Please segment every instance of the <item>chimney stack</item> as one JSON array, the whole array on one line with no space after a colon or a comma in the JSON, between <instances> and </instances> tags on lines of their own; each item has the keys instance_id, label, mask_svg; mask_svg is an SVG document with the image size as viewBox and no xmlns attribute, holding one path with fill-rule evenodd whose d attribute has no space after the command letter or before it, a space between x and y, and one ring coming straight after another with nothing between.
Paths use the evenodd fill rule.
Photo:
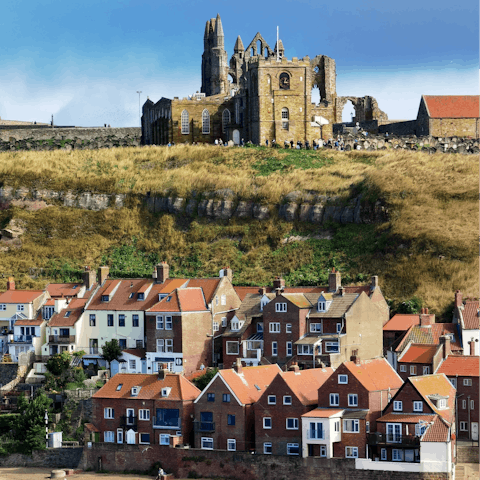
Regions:
<instances>
[{"instance_id":1,"label":"chimney stack","mask_svg":"<svg viewBox=\"0 0 480 480\"><path fill-rule=\"evenodd\" d=\"M276 293L276 296L279 296L281 294L285 287L285 282L284 278L280 277L276 277L273 282L273 287Z\"/></svg>"},{"instance_id":2,"label":"chimney stack","mask_svg":"<svg viewBox=\"0 0 480 480\"><path fill-rule=\"evenodd\" d=\"M299 373L300 371L299 367L297 363L298 362L292 362L289 368L289 371L294 371L292 372Z\"/></svg>"},{"instance_id":3,"label":"chimney stack","mask_svg":"<svg viewBox=\"0 0 480 480\"><path fill-rule=\"evenodd\" d=\"M352 356L351 354L350 360L356 364L356 365L360 365L361 363L360 357L358 354L358 349L356 349L352 351Z\"/></svg>"},{"instance_id":4,"label":"chimney stack","mask_svg":"<svg viewBox=\"0 0 480 480\"><path fill-rule=\"evenodd\" d=\"M7 284L7 290L15 290L15 284L14 277L8 277Z\"/></svg>"},{"instance_id":5,"label":"chimney stack","mask_svg":"<svg viewBox=\"0 0 480 480\"><path fill-rule=\"evenodd\" d=\"M98 270L98 277L100 285L103 285L107 279L109 274L109 267L107 266L100 266Z\"/></svg>"},{"instance_id":6,"label":"chimney stack","mask_svg":"<svg viewBox=\"0 0 480 480\"><path fill-rule=\"evenodd\" d=\"M231 283L233 279L233 273L232 269L228 266L229 267L224 267L221 271L220 269L219 276L220 278L225 277L227 277Z\"/></svg>"},{"instance_id":7,"label":"chimney stack","mask_svg":"<svg viewBox=\"0 0 480 480\"><path fill-rule=\"evenodd\" d=\"M462 306L463 301L462 294L460 290L457 290L455 293L455 307L459 307Z\"/></svg>"},{"instance_id":8,"label":"chimney stack","mask_svg":"<svg viewBox=\"0 0 480 480\"><path fill-rule=\"evenodd\" d=\"M435 316L433 314L429 314L429 312L428 308L423 308L421 309L420 318L420 326L429 326L433 324Z\"/></svg>"},{"instance_id":9,"label":"chimney stack","mask_svg":"<svg viewBox=\"0 0 480 480\"><path fill-rule=\"evenodd\" d=\"M469 344L469 354L470 356L474 356L475 354L475 342L473 338L468 342Z\"/></svg>"},{"instance_id":10,"label":"chimney stack","mask_svg":"<svg viewBox=\"0 0 480 480\"><path fill-rule=\"evenodd\" d=\"M329 274L329 281L328 279L329 285L329 292L337 292L337 291L341 285L341 276L340 272L336 271L333 267L332 270Z\"/></svg>"},{"instance_id":11,"label":"chimney stack","mask_svg":"<svg viewBox=\"0 0 480 480\"><path fill-rule=\"evenodd\" d=\"M344 287L342 286L339 287L339 292L340 296L343 296L344 294Z\"/></svg>"},{"instance_id":12,"label":"chimney stack","mask_svg":"<svg viewBox=\"0 0 480 480\"><path fill-rule=\"evenodd\" d=\"M440 336L440 342L443 346L443 359L446 359L449 354L451 353L451 340L449 335L444 335Z\"/></svg>"},{"instance_id":13,"label":"chimney stack","mask_svg":"<svg viewBox=\"0 0 480 480\"><path fill-rule=\"evenodd\" d=\"M169 277L169 266L166 262L162 262L162 263L157 265L156 268L156 283L160 283L163 284Z\"/></svg>"},{"instance_id":14,"label":"chimney stack","mask_svg":"<svg viewBox=\"0 0 480 480\"><path fill-rule=\"evenodd\" d=\"M91 270L90 266L85 266L83 274L82 273L83 283L88 291L95 283L96 281L96 275L95 270Z\"/></svg>"},{"instance_id":15,"label":"chimney stack","mask_svg":"<svg viewBox=\"0 0 480 480\"><path fill-rule=\"evenodd\" d=\"M236 362L233 367L236 373L238 374L242 374L243 370L243 368L242 363L240 358L238 358L237 357Z\"/></svg>"},{"instance_id":16,"label":"chimney stack","mask_svg":"<svg viewBox=\"0 0 480 480\"><path fill-rule=\"evenodd\" d=\"M378 275L377 277L376 275L371 277L371 289L374 290L377 286L378 288Z\"/></svg>"},{"instance_id":17,"label":"chimney stack","mask_svg":"<svg viewBox=\"0 0 480 480\"><path fill-rule=\"evenodd\" d=\"M262 294L262 296L266 294L266 287L261 287L258 291L261 296Z\"/></svg>"},{"instance_id":18,"label":"chimney stack","mask_svg":"<svg viewBox=\"0 0 480 480\"><path fill-rule=\"evenodd\" d=\"M165 369L165 364L161 364L159 365L158 376L158 380L162 381L165 380L166 375L167 371L166 367Z\"/></svg>"}]
</instances>

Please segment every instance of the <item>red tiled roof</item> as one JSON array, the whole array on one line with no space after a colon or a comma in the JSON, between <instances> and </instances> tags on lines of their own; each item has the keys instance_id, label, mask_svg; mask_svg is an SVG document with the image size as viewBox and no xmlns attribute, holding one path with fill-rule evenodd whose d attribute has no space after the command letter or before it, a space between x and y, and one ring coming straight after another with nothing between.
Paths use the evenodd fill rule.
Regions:
<instances>
[{"instance_id":1,"label":"red tiled roof","mask_svg":"<svg viewBox=\"0 0 480 480\"><path fill-rule=\"evenodd\" d=\"M51 298L52 299L48 299L44 304L44 306L54 306L55 304L55 299Z\"/></svg>"},{"instance_id":2,"label":"red tiled roof","mask_svg":"<svg viewBox=\"0 0 480 480\"><path fill-rule=\"evenodd\" d=\"M377 422L387 422L410 423L419 423L420 421L424 421L430 423L438 415L434 414L419 414L397 413L393 412L385 415L377 419Z\"/></svg>"},{"instance_id":3,"label":"red tiled roof","mask_svg":"<svg viewBox=\"0 0 480 480\"><path fill-rule=\"evenodd\" d=\"M480 377L480 356L453 355L449 355L441 364L436 373L442 373L448 376L473 377Z\"/></svg>"},{"instance_id":4,"label":"red tiled roof","mask_svg":"<svg viewBox=\"0 0 480 480\"><path fill-rule=\"evenodd\" d=\"M218 372L242 404L252 404L256 402L264 392L267 387L273 380L276 375L281 372L280 367L275 363L270 365L263 365L255 367L243 367L240 375L233 369L225 369ZM257 390L256 384L259 388Z\"/></svg>"},{"instance_id":5,"label":"red tiled roof","mask_svg":"<svg viewBox=\"0 0 480 480\"><path fill-rule=\"evenodd\" d=\"M136 349L133 348L129 349L124 349L122 353L125 353L130 354L139 358L145 358L146 350L144 349Z\"/></svg>"},{"instance_id":6,"label":"red tiled roof","mask_svg":"<svg viewBox=\"0 0 480 480\"><path fill-rule=\"evenodd\" d=\"M322 408L318 408L313 410L302 415L302 417L326 418L328 418L332 416L333 415L343 412L343 409L334 409Z\"/></svg>"},{"instance_id":7,"label":"red tiled roof","mask_svg":"<svg viewBox=\"0 0 480 480\"><path fill-rule=\"evenodd\" d=\"M213 296L222 278L193 278L188 281L186 288L201 288L205 297L207 304L212 302Z\"/></svg>"},{"instance_id":8,"label":"red tiled roof","mask_svg":"<svg viewBox=\"0 0 480 480\"><path fill-rule=\"evenodd\" d=\"M448 435L449 431L449 426L443 421L441 417L435 416L433 423L426 430L424 434L421 439L422 442L445 442L449 441Z\"/></svg>"},{"instance_id":9,"label":"red tiled roof","mask_svg":"<svg viewBox=\"0 0 480 480\"><path fill-rule=\"evenodd\" d=\"M93 398L137 398L143 400L161 398L161 389L167 387L171 388L170 394L165 399L172 400L195 400L201 391L181 375L177 374L167 373L164 380L159 380L158 374L125 374L119 373L114 376L97 392L93 396ZM142 387L137 395L132 397L131 390L135 386ZM122 384L121 390L117 391L117 387Z\"/></svg>"},{"instance_id":10,"label":"red tiled roof","mask_svg":"<svg viewBox=\"0 0 480 480\"><path fill-rule=\"evenodd\" d=\"M73 298L70 302L66 307L58 313L54 314L49 321L48 326L51 327L55 327L74 326L77 321L83 313L85 305L88 299L86 298ZM66 312L71 312L68 317L65 317Z\"/></svg>"},{"instance_id":11,"label":"red tiled roof","mask_svg":"<svg viewBox=\"0 0 480 480\"><path fill-rule=\"evenodd\" d=\"M318 404L318 390L330 376L334 371L332 367L327 367L325 368L321 368L302 370L297 373L293 371L285 372L280 374L288 386L302 404L307 405Z\"/></svg>"},{"instance_id":12,"label":"red tiled roof","mask_svg":"<svg viewBox=\"0 0 480 480\"><path fill-rule=\"evenodd\" d=\"M371 391L380 390L386 390L389 388L399 388L403 385L403 381L401 378L384 357L376 359L361 361L359 365L352 361L346 361L343 364L367 390Z\"/></svg>"},{"instance_id":13,"label":"red tiled roof","mask_svg":"<svg viewBox=\"0 0 480 480\"><path fill-rule=\"evenodd\" d=\"M32 320L28 319L20 319L15 321L15 326L40 326L45 320L40 316L41 317Z\"/></svg>"},{"instance_id":14,"label":"red tiled roof","mask_svg":"<svg viewBox=\"0 0 480 480\"><path fill-rule=\"evenodd\" d=\"M205 302L201 288L180 288L182 289L177 289L150 308L146 312L185 312L208 311Z\"/></svg>"},{"instance_id":15,"label":"red tiled roof","mask_svg":"<svg viewBox=\"0 0 480 480\"><path fill-rule=\"evenodd\" d=\"M86 423L85 422L84 427L87 432L94 433L99 433L100 431L94 424L90 423Z\"/></svg>"},{"instance_id":16,"label":"red tiled roof","mask_svg":"<svg viewBox=\"0 0 480 480\"><path fill-rule=\"evenodd\" d=\"M408 344L410 342L418 344L434 344L438 345L440 342L440 336L447 334L454 334L454 340L451 344L451 351L462 351L457 325L452 323L436 323L428 326L412 325L400 343L395 350L397 352L401 352Z\"/></svg>"},{"instance_id":17,"label":"red tiled roof","mask_svg":"<svg viewBox=\"0 0 480 480\"><path fill-rule=\"evenodd\" d=\"M113 293L111 292L114 292L116 288L121 282L121 280L107 280L105 283L105 284L102 291L102 295L109 295Z\"/></svg>"},{"instance_id":18,"label":"red tiled roof","mask_svg":"<svg viewBox=\"0 0 480 480\"><path fill-rule=\"evenodd\" d=\"M450 95L440 96L422 95L427 108L428 113L431 118L480 118L479 107L479 95Z\"/></svg>"},{"instance_id":19,"label":"red tiled roof","mask_svg":"<svg viewBox=\"0 0 480 480\"><path fill-rule=\"evenodd\" d=\"M439 346L438 345L418 344L411 344L398 359L398 363L432 363L435 354Z\"/></svg>"},{"instance_id":20,"label":"red tiled roof","mask_svg":"<svg viewBox=\"0 0 480 480\"><path fill-rule=\"evenodd\" d=\"M464 329L471 330L480 328L480 318L478 314L479 310L479 300L468 300L464 302L463 318L464 324Z\"/></svg>"},{"instance_id":21,"label":"red tiled roof","mask_svg":"<svg viewBox=\"0 0 480 480\"><path fill-rule=\"evenodd\" d=\"M382 331L405 331L409 329L413 325L420 325L420 317L417 313L416 315L410 314L395 314L384 326Z\"/></svg>"},{"instance_id":22,"label":"red tiled roof","mask_svg":"<svg viewBox=\"0 0 480 480\"><path fill-rule=\"evenodd\" d=\"M8 290L0 295L0 303L30 303L43 294L44 292L40 290Z\"/></svg>"},{"instance_id":23,"label":"red tiled roof","mask_svg":"<svg viewBox=\"0 0 480 480\"><path fill-rule=\"evenodd\" d=\"M453 421L455 406L455 400L456 390L444 374L434 374L432 375L414 376L407 379L416 389L434 411L451 424ZM437 409L432 401L427 396L435 394L444 396L448 396L448 408L444 409Z\"/></svg>"},{"instance_id":24,"label":"red tiled roof","mask_svg":"<svg viewBox=\"0 0 480 480\"><path fill-rule=\"evenodd\" d=\"M51 297L60 297L75 296L78 294L78 290L83 286L83 284L77 283L60 283L56 284L55 283L47 285L46 289L49 293Z\"/></svg>"}]
</instances>

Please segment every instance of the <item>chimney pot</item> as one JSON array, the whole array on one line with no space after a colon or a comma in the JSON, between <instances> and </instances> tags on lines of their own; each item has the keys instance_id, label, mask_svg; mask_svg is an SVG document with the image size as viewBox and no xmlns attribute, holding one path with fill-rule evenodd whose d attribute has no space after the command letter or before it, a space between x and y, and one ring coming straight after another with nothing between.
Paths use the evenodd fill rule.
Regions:
<instances>
[{"instance_id":1,"label":"chimney pot","mask_svg":"<svg viewBox=\"0 0 480 480\"><path fill-rule=\"evenodd\" d=\"M451 352L451 340L449 335L444 335L440 336L440 342L443 346L443 358L446 359L447 357Z\"/></svg>"},{"instance_id":2,"label":"chimney pot","mask_svg":"<svg viewBox=\"0 0 480 480\"><path fill-rule=\"evenodd\" d=\"M109 274L109 267L107 266L100 266L98 270L98 274L99 282L102 286L107 279Z\"/></svg>"},{"instance_id":3,"label":"chimney pot","mask_svg":"<svg viewBox=\"0 0 480 480\"><path fill-rule=\"evenodd\" d=\"M467 343L469 343L469 354L470 356L474 356L475 354L475 342L473 339Z\"/></svg>"},{"instance_id":4,"label":"chimney pot","mask_svg":"<svg viewBox=\"0 0 480 480\"><path fill-rule=\"evenodd\" d=\"M163 284L169 277L169 266L166 262L162 261L161 264L157 265L156 270L157 275L156 278L156 283L160 283Z\"/></svg>"},{"instance_id":5,"label":"chimney pot","mask_svg":"<svg viewBox=\"0 0 480 480\"><path fill-rule=\"evenodd\" d=\"M243 371L243 366L240 358L238 358L237 357L236 362L234 365L234 369L237 374L241 374Z\"/></svg>"},{"instance_id":6,"label":"chimney pot","mask_svg":"<svg viewBox=\"0 0 480 480\"><path fill-rule=\"evenodd\" d=\"M462 294L460 290L457 290L455 293L455 307L459 307L462 306L463 298L462 299Z\"/></svg>"},{"instance_id":7,"label":"chimney pot","mask_svg":"<svg viewBox=\"0 0 480 480\"><path fill-rule=\"evenodd\" d=\"M334 268L333 268L331 273L329 275L329 281L328 279L329 285L329 292L337 292L341 285L341 276L340 272L336 272Z\"/></svg>"}]
</instances>

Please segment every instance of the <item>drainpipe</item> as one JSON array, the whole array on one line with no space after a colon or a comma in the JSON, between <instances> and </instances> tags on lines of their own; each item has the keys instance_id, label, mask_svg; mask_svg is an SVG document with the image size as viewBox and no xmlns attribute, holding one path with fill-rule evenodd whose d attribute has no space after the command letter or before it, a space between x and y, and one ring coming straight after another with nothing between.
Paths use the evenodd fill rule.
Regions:
<instances>
[{"instance_id":1,"label":"drainpipe","mask_svg":"<svg viewBox=\"0 0 480 480\"><path fill-rule=\"evenodd\" d=\"M468 436L469 440L472 440L471 435L471 430L470 413L470 409L471 405L470 400L470 395L468 396L467 397L468 406L467 404L468 412Z\"/></svg>"}]
</instances>

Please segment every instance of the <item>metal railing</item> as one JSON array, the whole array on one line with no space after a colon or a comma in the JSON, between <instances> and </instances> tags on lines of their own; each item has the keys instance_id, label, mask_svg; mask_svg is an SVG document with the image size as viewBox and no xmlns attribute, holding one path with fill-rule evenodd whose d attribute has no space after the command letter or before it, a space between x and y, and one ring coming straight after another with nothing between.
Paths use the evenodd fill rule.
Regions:
<instances>
[{"instance_id":1,"label":"metal railing","mask_svg":"<svg viewBox=\"0 0 480 480\"><path fill-rule=\"evenodd\" d=\"M168 421L161 420L155 417L153 417L153 428L166 429L172 429L181 430L181 422L179 417L175 422L173 419Z\"/></svg>"},{"instance_id":2,"label":"metal railing","mask_svg":"<svg viewBox=\"0 0 480 480\"><path fill-rule=\"evenodd\" d=\"M200 432L214 432L215 430L215 422L204 422L200 421L196 420L198 421L194 421L194 430Z\"/></svg>"},{"instance_id":3,"label":"metal railing","mask_svg":"<svg viewBox=\"0 0 480 480\"><path fill-rule=\"evenodd\" d=\"M74 343L75 341L75 336L73 335L49 335L49 343L56 344L67 344Z\"/></svg>"},{"instance_id":4,"label":"metal railing","mask_svg":"<svg viewBox=\"0 0 480 480\"><path fill-rule=\"evenodd\" d=\"M24 343L32 343L32 338L35 338L35 336L29 335L14 335L13 340L13 342Z\"/></svg>"},{"instance_id":5,"label":"metal railing","mask_svg":"<svg viewBox=\"0 0 480 480\"><path fill-rule=\"evenodd\" d=\"M373 433L371 434L367 434L367 442L369 445L390 444L412 446L420 444L420 437L413 435L404 435L392 433L387 434L379 433Z\"/></svg>"},{"instance_id":6,"label":"metal railing","mask_svg":"<svg viewBox=\"0 0 480 480\"><path fill-rule=\"evenodd\" d=\"M137 429L137 423L138 417L136 416L132 416L123 415L120 419L120 426L128 429L131 428L135 430Z\"/></svg>"},{"instance_id":7,"label":"metal railing","mask_svg":"<svg viewBox=\"0 0 480 480\"><path fill-rule=\"evenodd\" d=\"M97 347L89 347L89 354L93 355L93 354L97 355L99 352L99 348Z\"/></svg>"}]
</instances>

